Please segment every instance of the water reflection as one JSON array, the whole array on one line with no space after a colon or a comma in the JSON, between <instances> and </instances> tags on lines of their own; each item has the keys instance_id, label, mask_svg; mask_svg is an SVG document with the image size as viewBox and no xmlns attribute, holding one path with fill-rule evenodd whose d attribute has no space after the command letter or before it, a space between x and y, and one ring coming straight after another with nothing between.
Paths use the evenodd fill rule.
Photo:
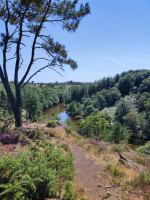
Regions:
<instances>
[{"instance_id":1,"label":"water reflection","mask_svg":"<svg viewBox=\"0 0 150 200\"><path fill-rule=\"evenodd\" d=\"M62 111L59 115L58 113L58 117L60 118L60 121L64 123L68 118L69 115L68 115L66 111L63 112Z\"/></svg>"},{"instance_id":2,"label":"water reflection","mask_svg":"<svg viewBox=\"0 0 150 200\"><path fill-rule=\"evenodd\" d=\"M68 118L69 117L69 113L67 111L65 107L65 104L64 103L60 103L56 105L49 108L42 113L43 116L47 115L49 117L51 116L52 112L56 112L55 113L59 115L57 116L61 119L59 120L64 123ZM73 122L76 127L78 127L78 120L73 118L70 118L72 122Z\"/></svg>"},{"instance_id":3,"label":"water reflection","mask_svg":"<svg viewBox=\"0 0 150 200\"><path fill-rule=\"evenodd\" d=\"M56 114L60 114L64 112L65 110L66 112L65 104L63 103L59 103L61 104L58 104L49 108L42 113L43 116L47 115L49 118L51 116L52 112L56 112Z\"/></svg>"}]
</instances>

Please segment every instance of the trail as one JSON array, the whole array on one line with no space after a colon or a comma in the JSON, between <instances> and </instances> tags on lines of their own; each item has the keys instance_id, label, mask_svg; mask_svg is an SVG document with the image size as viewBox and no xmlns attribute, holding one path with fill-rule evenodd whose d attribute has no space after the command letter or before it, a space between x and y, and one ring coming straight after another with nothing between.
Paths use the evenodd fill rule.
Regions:
<instances>
[{"instance_id":1,"label":"trail","mask_svg":"<svg viewBox=\"0 0 150 200\"><path fill-rule=\"evenodd\" d=\"M112 176L107 172L104 169L104 168L98 160L89 153L88 152L83 150L79 145L75 143L73 144L69 141L54 137L53 139L58 141L58 139L61 143L68 144L75 158L74 164L76 168L76 174L74 182L78 189L78 193L83 195L86 200L101 200L105 199L114 200L119 200L123 199L124 195L129 200L141 200L144 199L140 196L134 193L130 193L127 191L123 192L121 188L121 186L116 185L112 180ZM30 129L34 129L37 128L37 124L33 124L29 126L25 125L24 124L24 128ZM39 127L46 129L50 129L43 124L38 124L38 128ZM62 132L63 134L63 130L62 128Z\"/></svg>"}]
</instances>

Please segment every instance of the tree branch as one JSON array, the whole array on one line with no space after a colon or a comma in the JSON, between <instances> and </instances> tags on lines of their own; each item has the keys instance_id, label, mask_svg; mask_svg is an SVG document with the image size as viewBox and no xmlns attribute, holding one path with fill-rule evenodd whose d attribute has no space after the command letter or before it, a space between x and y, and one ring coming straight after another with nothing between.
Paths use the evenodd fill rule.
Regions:
<instances>
[{"instance_id":1,"label":"tree branch","mask_svg":"<svg viewBox=\"0 0 150 200\"><path fill-rule=\"evenodd\" d=\"M42 71L43 69L48 68L49 68L53 70L61 76L64 77L63 75L58 72L58 71L51 67L49 66L51 65L47 65L37 71L24 83L21 87L22 88L29 82L31 78L32 78L38 73Z\"/></svg>"},{"instance_id":2,"label":"tree branch","mask_svg":"<svg viewBox=\"0 0 150 200\"><path fill-rule=\"evenodd\" d=\"M20 46L22 43L21 44L22 37L23 33L22 35L22 30L23 22L25 15L29 7L29 3L28 5L24 12L20 22L19 38L19 40L17 41L16 56L16 61L15 72L14 79L15 87L17 87L18 83L18 73L19 69L20 55Z\"/></svg>"},{"instance_id":3,"label":"tree branch","mask_svg":"<svg viewBox=\"0 0 150 200\"><path fill-rule=\"evenodd\" d=\"M21 62L19 68L20 69L23 64L24 61L22 57L21 56L20 54Z\"/></svg>"},{"instance_id":4,"label":"tree branch","mask_svg":"<svg viewBox=\"0 0 150 200\"><path fill-rule=\"evenodd\" d=\"M6 35L4 47L3 52L3 67L6 80L8 81L8 77L6 67L6 57L7 47L9 39L9 35L8 24L10 17L10 13L8 5L8 0L6 0L6 4L8 15L7 20L5 22Z\"/></svg>"},{"instance_id":5,"label":"tree branch","mask_svg":"<svg viewBox=\"0 0 150 200\"><path fill-rule=\"evenodd\" d=\"M7 59L6 62L10 60L15 59L17 57L14 57Z\"/></svg>"},{"instance_id":6,"label":"tree branch","mask_svg":"<svg viewBox=\"0 0 150 200\"><path fill-rule=\"evenodd\" d=\"M34 59L34 62L41 59L48 61L51 61L49 59L42 57L40 58L38 58Z\"/></svg>"},{"instance_id":7,"label":"tree branch","mask_svg":"<svg viewBox=\"0 0 150 200\"><path fill-rule=\"evenodd\" d=\"M44 16L43 17L43 18L39 26L35 35L32 47L31 59L25 74L21 80L19 84L20 87L26 78L30 70L34 60L35 49L36 41L39 35L40 31L40 29L41 29L43 24L45 21L49 8L51 4L51 0L50 1L48 5L47 9Z\"/></svg>"}]
</instances>

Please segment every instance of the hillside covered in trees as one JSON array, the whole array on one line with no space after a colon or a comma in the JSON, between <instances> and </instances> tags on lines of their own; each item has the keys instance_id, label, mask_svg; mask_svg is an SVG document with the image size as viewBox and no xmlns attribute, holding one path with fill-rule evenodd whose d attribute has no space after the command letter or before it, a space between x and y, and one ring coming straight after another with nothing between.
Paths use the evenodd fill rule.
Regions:
<instances>
[{"instance_id":1,"label":"hillside covered in trees","mask_svg":"<svg viewBox=\"0 0 150 200\"><path fill-rule=\"evenodd\" d=\"M39 83L37 84L33 82L24 87L22 91L22 108L23 121L36 121L40 118L43 111L50 107L59 103L66 103L72 117L76 117L82 118L80 121L79 132L84 135L97 137L101 137L99 132L112 132L107 135L112 135L113 133L114 125L119 127L121 130L125 130L129 133L150 139L150 114L149 116L150 109L150 71L146 70L135 70L137 71L130 70L119 75L119 74L113 77L108 77L93 83L84 83L71 81L66 83ZM0 95L1 119L4 120L10 117L12 114L11 108L4 89L1 85ZM11 84L12 90L14 92L13 84Z\"/></svg>"},{"instance_id":2,"label":"hillside covered in trees","mask_svg":"<svg viewBox=\"0 0 150 200\"><path fill-rule=\"evenodd\" d=\"M39 122L42 118L42 112L48 108L64 102L72 117L80 119L79 124L78 133L74 131L74 127L69 119L66 123L68 126L57 122L58 116L54 112L50 120L46 118L47 123L23 123L23 129L13 129L14 123L7 124L3 123L14 119L4 88L0 84L0 110L1 124L0 143L1 163L0 167L1 171L1 187L0 191L1 197L9 199L13 196L17 199L25 198L38 199L54 198L68 200L82 200L89 196L89 179L92 189L90 192L91 198L102 196L102 200L112 196L135 199L141 195L142 198L146 196L149 200L149 189L150 177L149 173L150 153L150 143L148 142L143 146L139 147L136 152L130 149L128 142L131 135L149 140L150 136L150 71L146 70L130 71L114 77L103 78L102 80L91 83L70 82L69 83L30 83L25 86L22 91L22 113L24 122ZM81 184L77 187L73 181L76 175ZM101 179L95 178L94 174L98 175L100 173ZM12 91L15 92L12 83L11 85ZM107 185L111 185L108 192ZM95 181L98 189L95 189ZM76 173L75 168L80 172ZM139 190L143 186L144 190ZM80 192L82 188L85 192ZM99 184L99 180L101 180L101 185ZM95 160L96 164L92 162Z\"/></svg>"}]
</instances>

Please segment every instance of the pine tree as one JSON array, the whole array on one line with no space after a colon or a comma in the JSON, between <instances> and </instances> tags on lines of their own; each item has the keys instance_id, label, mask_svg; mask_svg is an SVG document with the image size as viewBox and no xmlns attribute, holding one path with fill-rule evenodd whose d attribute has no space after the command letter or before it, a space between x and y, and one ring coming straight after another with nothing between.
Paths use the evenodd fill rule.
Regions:
<instances>
[{"instance_id":1,"label":"pine tree","mask_svg":"<svg viewBox=\"0 0 150 200\"><path fill-rule=\"evenodd\" d=\"M71 1L67 0L19 0L5 0L0 2L0 19L4 24L5 28L5 32L1 34L0 48L2 46L3 56L3 62L2 67L0 64L0 77L4 86L14 114L17 126L22 126L21 113L21 88L25 86L32 77L45 68L49 68L54 70L59 73L55 68L56 66L63 70L64 65L69 65L73 69L77 69L77 64L75 61L68 57L67 52L64 45L62 45L58 42L54 42L54 40L50 35L46 35L45 32L42 32L46 24L59 23L62 28L70 32L74 32L78 27L80 22L83 17L90 13L89 3L84 4L86 5L81 4L78 10L76 8L78 5L78 0ZM23 56L21 50L25 45L22 41L27 41L31 35L33 39L31 50L31 57L28 65L24 74L22 78L20 78L18 73L24 61ZM14 59L15 59L14 81L15 89L15 96L14 96L10 87L8 76L7 66L8 61ZM27 79L27 77L32 67L38 60L43 60L48 63L44 66L43 66ZM35 50L40 50L38 49L43 49L47 56L38 58L35 57ZM16 49L14 53L14 57L8 57L8 53L14 49Z\"/></svg>"}]
</instances>

